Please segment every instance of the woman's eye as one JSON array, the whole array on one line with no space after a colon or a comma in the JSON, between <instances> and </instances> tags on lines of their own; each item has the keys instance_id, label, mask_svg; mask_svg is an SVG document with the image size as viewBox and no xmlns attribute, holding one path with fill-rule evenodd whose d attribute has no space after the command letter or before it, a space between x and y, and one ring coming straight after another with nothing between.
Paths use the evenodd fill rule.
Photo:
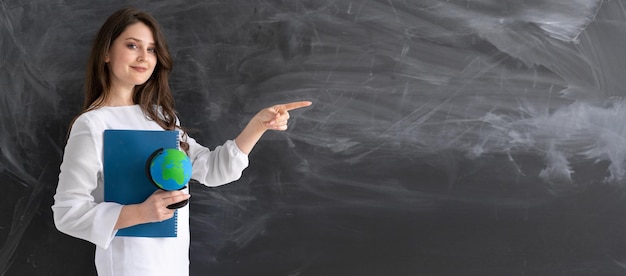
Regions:
<instances>
[{"instance_id":1,"label":"woman's eye","mask_svg":"<svg viewBox=\"0 0 626 276\"><path fill-rule=\"evenodd\" d=\"M137 47L137 45L133 44L129 44L126 46L130 49L136 49Z\"/></svg>"},{"instance_id":2,"label":"woman's eye","mask_svg":"<svg viewBox=\"0 0 626 276\"><path fill-rule=\"evenodd\" d=\"M156 49L154 48L149 48L148 51L150 53L155 53L156 51Z\"/></svg>"}]
</instances>

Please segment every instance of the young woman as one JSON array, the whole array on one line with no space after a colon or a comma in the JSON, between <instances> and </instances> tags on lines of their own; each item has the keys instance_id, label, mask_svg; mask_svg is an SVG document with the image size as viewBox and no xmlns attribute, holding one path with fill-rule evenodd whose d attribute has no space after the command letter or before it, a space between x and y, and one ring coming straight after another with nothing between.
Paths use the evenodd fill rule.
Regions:
<instances>
[{"instance_id":1,"label":"young woman","mask_svg":"<svg viewBox=\"0 0 626 276\"><path fill-rule=\"evenodd\" d=\"M65 150L53 209L55 224L59 230L72 236L86 240L96 245L95 263L99 275L188 275L189 223L189 206L178 209L177 238L120 237L115 235L118 229L145 223L162 221L171 218L175 212L166 206L190 198L188 191L157 191L140 204L122 205L111 202L104 202L103 165L103 132L107 129L150 130L180 130L181 145L192 161L192 178L208 186L222 185L238 179L248 164L248 154L266 130L286 130L290 110L310 105L308 101L276 105L262 110L254 116L238 136L211 151L188 136L179 125L168 80L172 62L165 39L155 19L150 15L132 8L126 8L113 13L102 26L94 42L88 63L83 110L73 121Z\"/></svg>"}]
</instances>

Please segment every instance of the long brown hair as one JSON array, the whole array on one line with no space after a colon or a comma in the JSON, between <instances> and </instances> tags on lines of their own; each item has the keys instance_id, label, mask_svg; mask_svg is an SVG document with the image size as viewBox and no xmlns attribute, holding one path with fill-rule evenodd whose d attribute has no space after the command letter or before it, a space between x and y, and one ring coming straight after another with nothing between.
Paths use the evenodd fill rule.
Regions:
<instances>
[{"instance_id":1,"label":"long brown hair","mask_svg":"<svg viewBox=\"0 0 626 276\"><path fill-rule=\"evenodd\" d=\"M117 11L110 16L101 27L93 43L87 66L85 85L85 98L80 114L102 107L109 97L111 81L111 72L105 61L105 57L115 39L120 36L128 26L137 23L142 23L150 28L154 37L157 61L153 74L145 83L134 87L133 96L133 102L139 105L145 115L166 130L174 130L181 127L176 125L176 118L175 105L168 79L173 66L173 61L164 35L155 18L148 13L129 7ZM184 142L180 144L186 151L188 145ZM186 133L181 129L184 138Z\"/></svg>"}]
</instances>

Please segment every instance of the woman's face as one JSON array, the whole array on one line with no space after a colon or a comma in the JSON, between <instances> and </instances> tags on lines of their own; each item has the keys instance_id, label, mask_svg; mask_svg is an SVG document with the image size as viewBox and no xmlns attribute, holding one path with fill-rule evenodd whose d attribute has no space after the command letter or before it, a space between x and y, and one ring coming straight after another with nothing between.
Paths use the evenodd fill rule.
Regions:
<instances>
[{"instance_id":1,"label":"woman's face","mask_svg":"<svg viewBox=\"0 0 626 276\"><path fill-rule=\"evenodd\" d=\"M108 53L105 58L105 62L108 63L111 75L111 89L132 89L134 86L144 84L151 76L157 63L157 59L154 38L151 29L145 24L140 22L127 26L123 33L114 40Z\"/></svg>"}]
</instances>

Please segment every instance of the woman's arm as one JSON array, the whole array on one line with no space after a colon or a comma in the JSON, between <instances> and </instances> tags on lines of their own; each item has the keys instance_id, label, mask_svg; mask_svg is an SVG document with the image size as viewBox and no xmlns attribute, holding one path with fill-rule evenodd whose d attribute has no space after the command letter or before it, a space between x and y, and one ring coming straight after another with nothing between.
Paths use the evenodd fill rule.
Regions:
<instances>
[{"instance_id":1,"label":"woman's arm","mask_svg":"<svg viewBox=\"0 0 626 276\"><path fill-rule=\"evenodd\" d=\"M230 140L223 145L217 147L212 151L196 142L193 138L187 136L187 141L189 145L189 155L192 160L193 167L192 178L207 186L213 187L229 183L240 178L242 172L248 165L248 155L267 129L278 130L286 130L289 117L288 111L298 108L311 105L311 102L305 101L273 106L262 110L254 116L234 141Z\"/></svg>"},{"instance_id":2,"label":"woman's arm","mask_svg":"<svg viewBox=\"0 0 626 276\"><path fill-rule=\"evenodd\" d=\"M190 195L181 191L168 191L156 190L150 197L140 204L132 204L123 206L114 228L116 230L144 223L164 221L173 217L175 210L173 209L168 209L167 206L188 199Z\"/></svg>"},{"instance_id":3,"label":"woman's arm","mask_svg":"<svg viewBox=\"0 0 626 276\"><path fill-rule=\"evenodd\" d=\"M104 248L108 247L115 234L114 226L122 209L120 204L108 202L99 202L94 198L93 193L98 187L98 175L102 173L102 167L101 156L98 150L102 146L95 138L97 132L90 121L84 117L79 117L73 124L63 156L63 161L60 168L59 180L52 208L54 215L54 222L58 230L69 235L88 241Z\"/></svg>"},{"instance_id":4,"label":"woman's arm","mask_svg":"<svg viewBox=\"0 0 626 276\"><path fill-rule=\"evenodd\" d=\"M310 101L302 101L300 102L295 102L276 105L262 110L254 116L238 136L235 140L235 142L240 150L244 153L249 154L253 148L267 130L278 130L282 131L286 130L289 117L289 111L308 106L312 104Z\"/></svg>"}]
</instances>

